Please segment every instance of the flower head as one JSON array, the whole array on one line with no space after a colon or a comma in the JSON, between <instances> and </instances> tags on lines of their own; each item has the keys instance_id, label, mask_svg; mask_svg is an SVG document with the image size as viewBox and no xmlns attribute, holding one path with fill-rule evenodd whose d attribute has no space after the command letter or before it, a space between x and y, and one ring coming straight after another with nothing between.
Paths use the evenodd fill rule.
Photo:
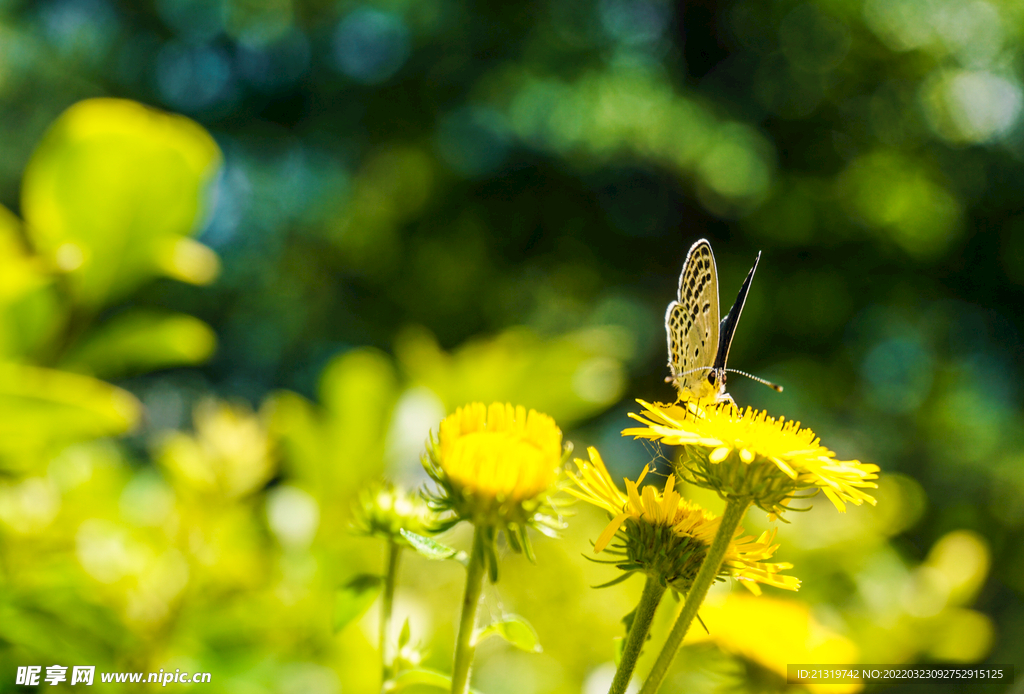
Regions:
<instances>
[{"instance_id":1,"label":"flower head","mask_svg":"<svg viewBox=\"0 0 1024 694\"><path fill-rule=\"evenodd\" d=\"M488 407L478 402L459 409L440 423L437 436L431 438L423 462L425 469L439 488L427 498L435 510L451 512L452 516L444 527L466 520L492 531L504 530L513 549L525 551L533 558L524 528L531 526L549 534L563 526L556 511L560 503L549 495L557 488L563 457L561 432L550 416L508 404L494 403Z\"/></svg>"},{"instance_id":2,"label":"flower head","mask_svg":"<svg viewBox=\"0 0 1024 694\"><path fill-rule=\"evenodd\" d=\"M468 495L499 502L515 504L537 497L551 487L556 480L561 461L561 432L550 417L521 407L498 403L485 407L480 403L474 403L458 410L441 422L438 437L438 462L448 479Z\"/></svg>"},{"instance_id":3,"label":"flower head","mask_svg":"<svg viewBox=\"0 0 1024 694\"><path fill-rule=\"evenodd\" d=\"M774 515L781 515L801 491L822 489L839 511L845 511L845 504L875 503L875 499L862 490L877 487L878 466L854 460L848 461L836 460L834 452L823 446L810 428L802 428L798 422L768 416L765 412L728 405L703 409L690 402L671 405L651 404L638 400L644 408L643 415L629 414L645 426L627 429L622 433L640 438L659 439L666 444L683 446L686 451L676 472L688 474L697 485L717 491L724 498L745 499Z\"/></svg>"},{"instance_id":4,"label":"flower head","mask_svg":"<svg viewBox=\"0 0 1024 694\"><path fill-rule=\"evenodd\" d=\"M401 544L408 544L400 532L404 530L422 535L431 532L436 522L434 515L420 496L411 494L389 482L378 482L363 490L360 494L351 529L358 534L376 537Z\"/></svg>"},{"instance_id":5,"label":"flower head","mask_svg":"<svg viewBox=\"0 0 1024 694\"><path fill-rule=\"evenodd\" d=\"M578 498L608 511L614 517L595 542L595 552L608 551L623 558L614 561L628 575L638 571L658 578L665 584L681 592L689 590L719 527L720 518L685 499L675 489L675 475L669 475L662 493L651 486L639 487L648 472L646 466L635 482L625 478L626 493L621 492L614 484L597 450L592 447L588 449L590 461L576 460L577 472L571 475L576 487L566 490ZM762 561L773 556L779 545L773 544L775 532L765 533L755 540L738 528L728 549L718 578L732 576L756 594L760 594L760 583L797 591L800 581L793 577L780 575L781 571L793 567L787 563L768 564Z\"/></svg>"}]
</instances>

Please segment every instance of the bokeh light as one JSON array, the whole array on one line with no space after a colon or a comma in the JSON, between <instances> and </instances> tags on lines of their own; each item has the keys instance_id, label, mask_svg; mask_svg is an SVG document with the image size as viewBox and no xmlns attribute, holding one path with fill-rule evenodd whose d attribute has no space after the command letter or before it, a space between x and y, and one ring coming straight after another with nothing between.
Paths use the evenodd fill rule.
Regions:
<instances>
[{"instance_id":1,"label":"bokeh light","mask_svg":"<svg viewBox=\"0 0 1024 694\"><path fill-rule=\"evenodd\" d=\"M408 30L402 18L395 14L369 8L363 8L352 11L339 22L334 34L332 55L337 68L356 81L369 84L375 84L387 80L400 68L407 59L410 48Z\"/></svg>"}]
</instances>

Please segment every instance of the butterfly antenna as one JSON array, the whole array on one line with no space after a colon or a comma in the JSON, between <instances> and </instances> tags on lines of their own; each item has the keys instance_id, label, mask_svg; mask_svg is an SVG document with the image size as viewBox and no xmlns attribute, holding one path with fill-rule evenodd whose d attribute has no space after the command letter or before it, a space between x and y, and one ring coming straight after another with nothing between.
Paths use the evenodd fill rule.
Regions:
<instances>
[{"instance_id":1,"label":"butterfly antenna","mask_svg":"<svg viewBox=\"0 0 1024 694\"><path fill-rule=\"evenodd\" d=\"M667 383L671 383L673 379L679 377L702 371L710 371L713 367L699 367L679 373L674 376L670 375L665 377L664 381Z\"/></svg>"},{"instance_id":2,"label":"butterfly antenna","mask_svg":"<svg viewBox=\"0 0 1024 694\"><path fill-rule=\"evenodd\" d=\"M734 373L745 376L755 381L765 385L771 388L777 392L783 392L783 387L767 380L742 371L733 369L726 369L727 372Z\"/></svg>"},{"instance_id":3,"label":"butterfly antenna","mask_svg":"<svg viewBox=\"0 0 1024 694\"><path fill-rule=\"evenodd\" d=\"M707 366L703 367L699 367L682 372L678 376L688 375L692 373L696 373L702 371L711 371L713 367Z\"/></svg>"}]
</instances>

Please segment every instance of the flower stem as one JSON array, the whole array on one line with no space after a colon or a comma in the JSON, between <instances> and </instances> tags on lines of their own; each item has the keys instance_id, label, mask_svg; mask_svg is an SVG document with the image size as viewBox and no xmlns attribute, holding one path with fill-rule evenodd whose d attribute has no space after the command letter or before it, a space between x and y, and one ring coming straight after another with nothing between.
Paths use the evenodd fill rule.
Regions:
<instances>
[{"instance_id":1,"label":"flower stem","mask_svg":"<svg viewBox=\"0 0 1024 694\"><path fill-rule=\"evenodd\" d=\"M688 593L683 608L650 673L639 694L655 694L661 686L691 624L719 572L728 548L735 532L750 505L748 500L728 499L718 530L701 567Z\"/></svg>"},{"instance_id":2,"label":"flower stem","mask_svg":"<svg viewBox=\"0 0 1024 694\"><path fill-rule=\"evenodd\" d=\"M643 646L647 638L655 612L666 589L657 578L648 576L646 580L642 595L635 611L623 651L609 694L624 694L627 688Z\"/></svg>"},{"instance_id":3,"label":"flower stem","mask_svg":"<svg viewBox=\"0 0 1024 694\"><path fill-rule=\"evenodd\" d=\"M381 605L381 616L380 639L379 647L382 661L382 681L385 682L395 674L395 668L397 652L391 652L391 641L390 632L392 623L393 599L396 585L401 546L393 541L388 541L388 548L387 567Z\"/></svg>"},{"instance_id":4,"label":"flower stem","mask_svg":"<svg viewBox=\"0 0 1024 694\"><path fill-rule=\"evenodd\" d=\"M451 694L465 694L468 690L471 666L476 647L472 642L477 610L482 590L486 561L483 530L479 526L474 529L473 545L467 568L466 585L453 665Z\"/></svg>"}]
</instances>

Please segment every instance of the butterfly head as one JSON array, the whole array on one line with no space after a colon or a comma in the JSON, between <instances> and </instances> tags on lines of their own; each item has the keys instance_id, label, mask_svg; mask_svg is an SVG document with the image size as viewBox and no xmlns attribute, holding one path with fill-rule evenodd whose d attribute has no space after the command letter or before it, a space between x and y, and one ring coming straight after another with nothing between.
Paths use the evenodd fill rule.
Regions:
<instances>
[{"instance_id":1,"label":"butterfly head","mask_svg":"<svg viewBox=\"0 0 1024 694\"><path fill-rule=\"evenodd\" d=\"M685 400L711 401L716 403L725 402L733 402L732 398L726 391L726 368L703 367L698 370L687 371L665 378L666 382L672 383L679 391L680 399ZM692 382L689 378L695 371L707 371L706 375L700 376Z\"/></svg>"},{"instance_id":2,"label":"butterfly head","mask_svg":"<svg viewBox=\"0 0 1024 694\"><path fill-rule=\"evenodd\" d=\"M725 402L733 402L733 398L726 392L726 368L711 368L707 377L707 381L712 396L716 403Z\"/></svg>"}]
</instances>

